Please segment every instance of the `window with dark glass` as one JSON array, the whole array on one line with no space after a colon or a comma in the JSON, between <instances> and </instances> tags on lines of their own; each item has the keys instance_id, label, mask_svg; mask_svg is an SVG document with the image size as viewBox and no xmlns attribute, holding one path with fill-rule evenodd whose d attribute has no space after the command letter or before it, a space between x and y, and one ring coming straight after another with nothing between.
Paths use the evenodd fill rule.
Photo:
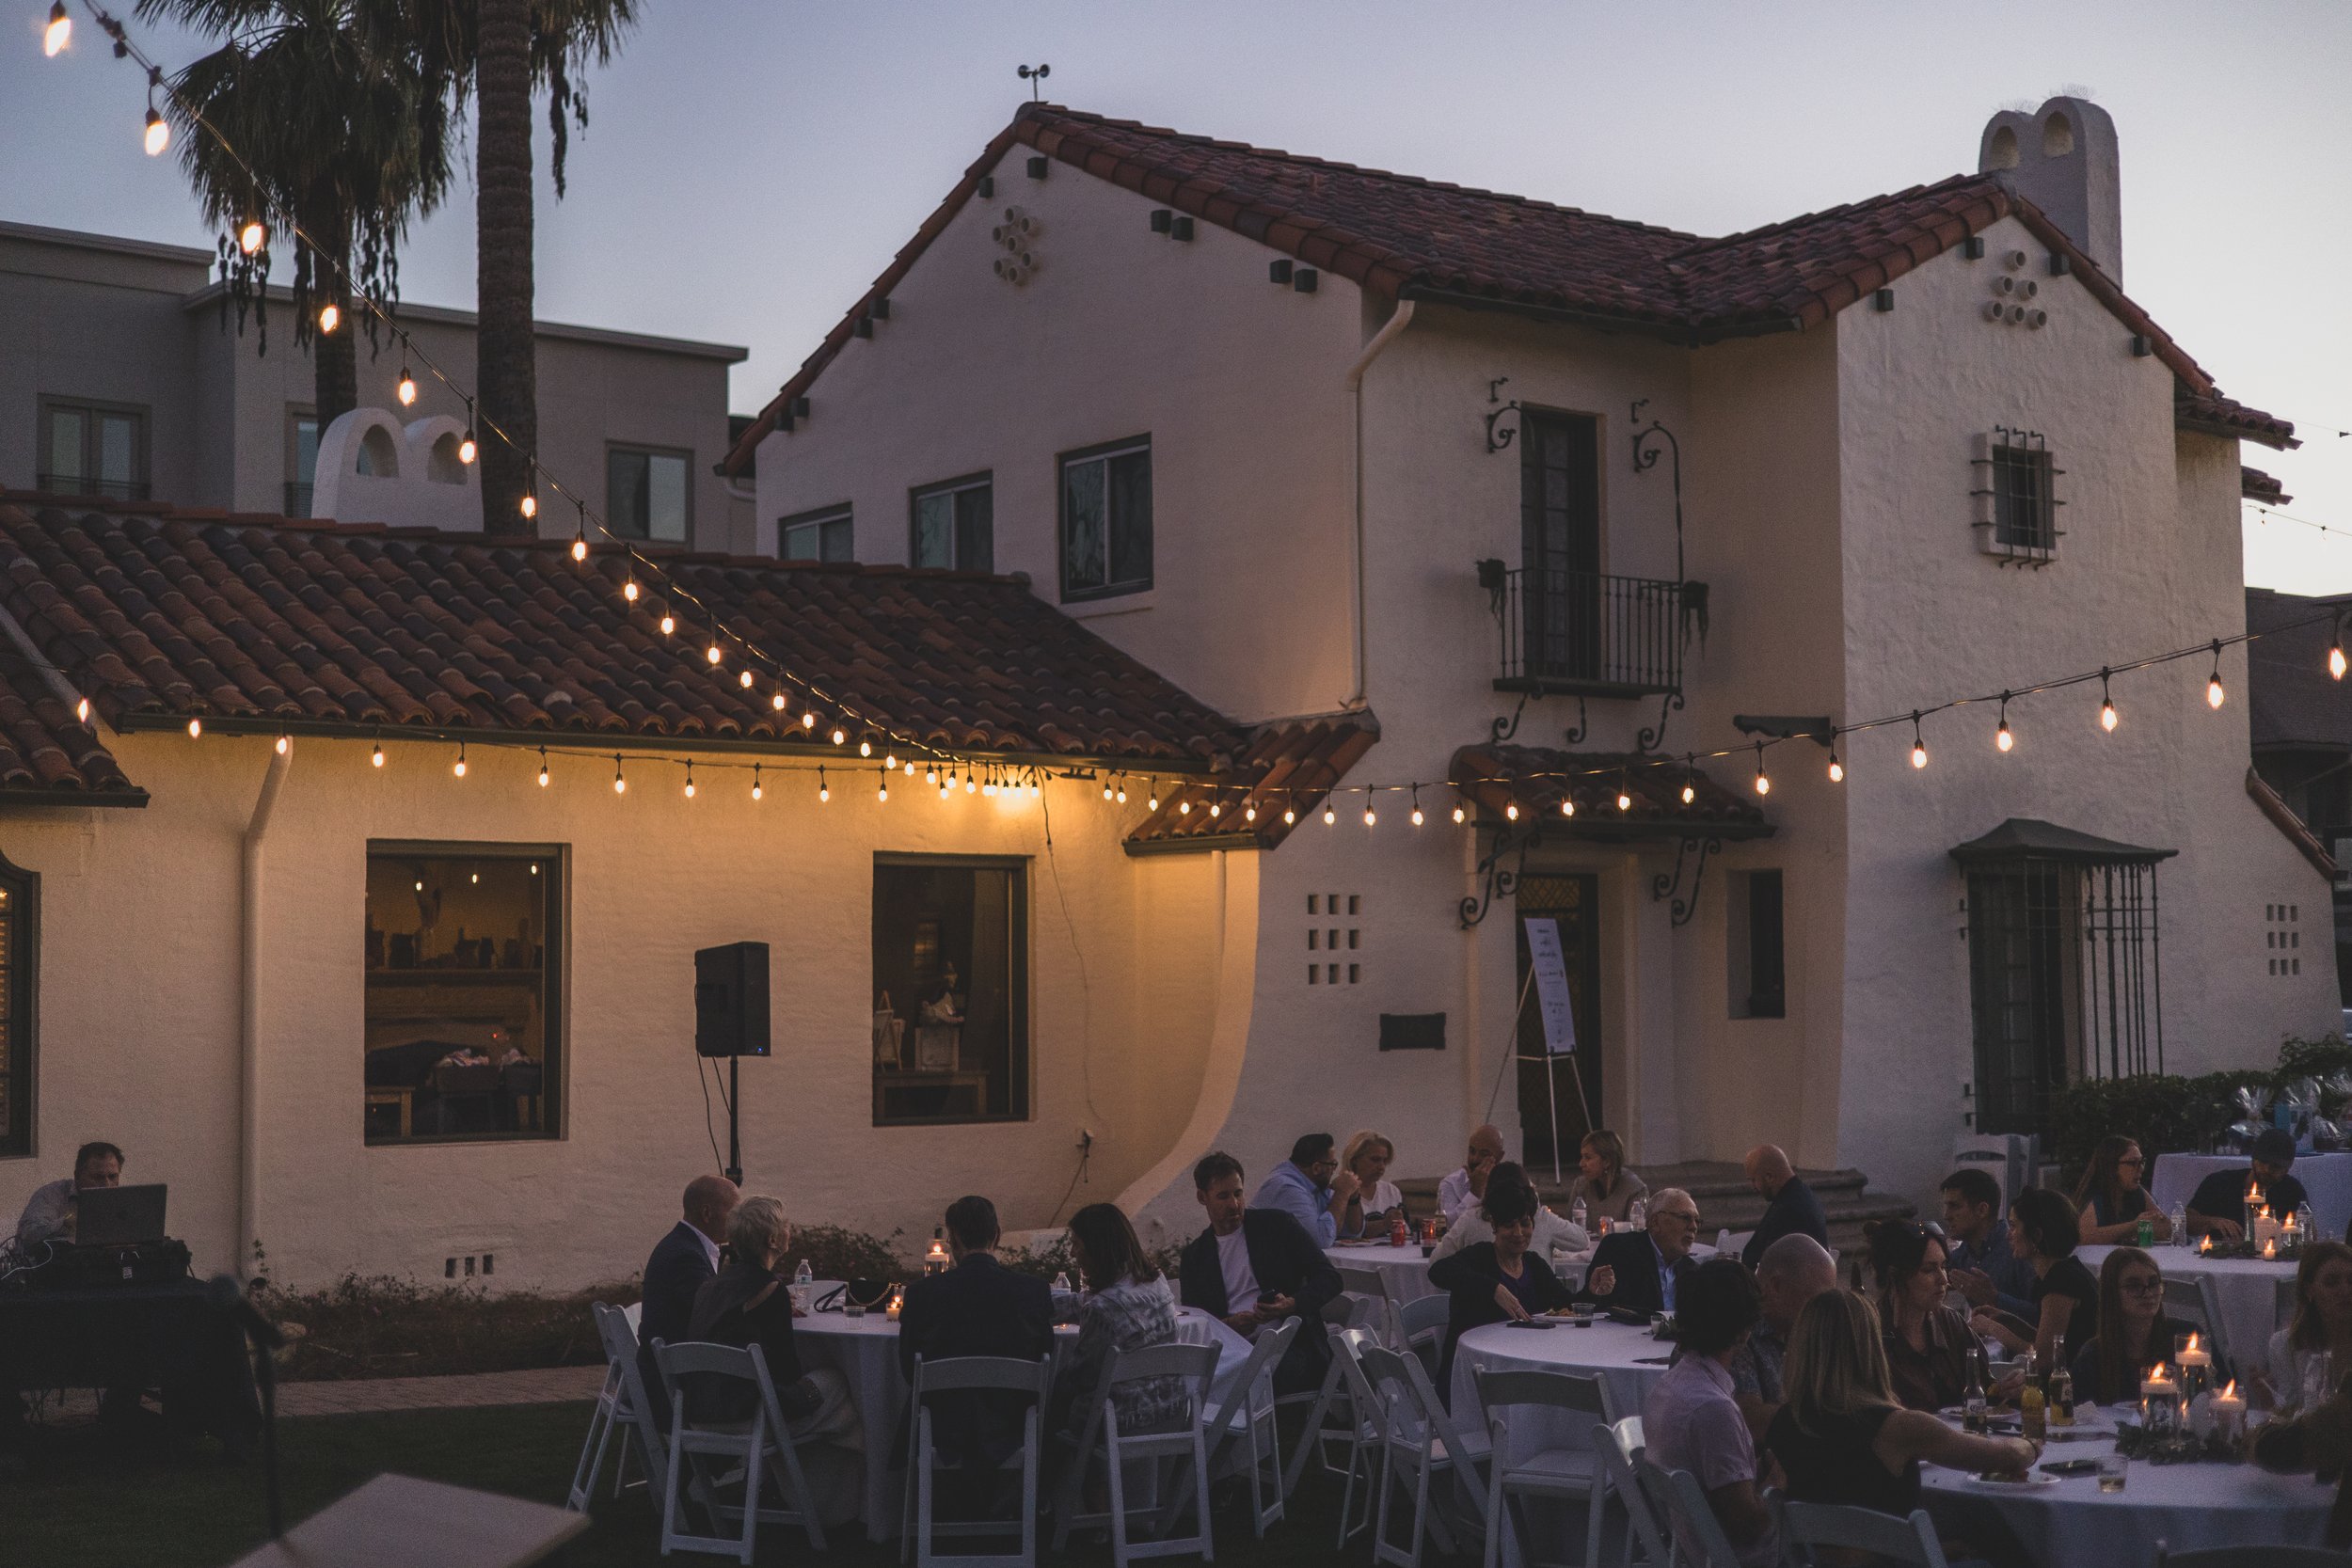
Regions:
<instances>
[{"instance_id":1,"label":"window with dark glass","mask_svg":"<svg viewBox=\"0 0 2352 1568\"><path fill-rule=\"evenodd\" d=\"M1731 1017L1782 1019L1786 1014L1785 934L1783 909L1783 874L1775 869L1733 874L1727 911L1726 948L1729 964L1729 997Z\"/></svg>"},{"instance_id":2,"label":"window with dark glass","mask_svg":"<svg viewBox=\"0 0 2352 1568\"><path fill-rule=\"evenodd\" d=\"M554 1137L561 1126L562 961L564 949L564 857L556 847L495 844L410 844L373 842L369 848L365 927L364 1126L366 1142Z\"/></svg>"},{"instance_id":3,"label":"window with dark glass","mask_svg":"<svg viewBox=\"0 0 2352 1568\"><path fill-rule=\"evenodd\" d=\"M287 431L287 476L285 482L284 512L291 517L308 517L311 511L321 427L314 412L306 407L296 406L289 408Z\"/></svg>"},{"instance_id":4,"label":"window with dark glass","mask_svg":"<svg viewBox=\"0 0 2352 1568\"><path fill-rule=\"evenodd\" d=\"M621 446L608 448L608 520L613 531L626 539L683 543L688 538L690 453Z\"/></svg>"},{"instance_id":5,"label":"window with dark glass","mask_svg":"<svg viewBox=\"0 0 2352 1568\"><path fill-rule=\"evenodd\" d=\"M982 474L918 489L912 494L912 562L914 566L993 572L993 483L991 475Z\"/></svg>"},{"instance_id":6,"label":"window with dark glass","mask_svg":"<svg viewBox=\"0 0 2352 1568\"><path fill-rule=\"evenodd\" d=\"M38 876L0 859L0 1156L31 1154L35 997L38 974Z\"/></svg>"},{"instance_id":7,"label":"window with dark glass","mask_svg":"<svg viewBox=\"0 0 2352 1568\"><path fill-rule=\"evenodd\" d=\"M41 404L36 485L42 491L121 499L145 499L148 495L146 410L135 406L44 399Z\"/></svg>"},{"instance_id":8,"label":"window with dark glass","mask_svg":"<svg viewBox=\"0 0 2352 1568\"><path fill-rule=\"evenodd\" d=\"M879 856L875 865L872 905L873 1124L1014 1120L1027 1117L1028 1038L1025 866L1018 860Z\"/></svg>"},{"instance_id":9,"label":"window with dark glass","mask_svg":"<svg viewBox=\"0 0 2352 1568\"><path fill-rule=\"evenodd\" d=\"M1060 461L1059 528L1063 599L1075 600L1138 592L1152 584L1152 508L1150 438L1142 436L1064 455Z\"/></svg>"},{"instance_id":10,"label":"window with dark glass","mask_svg":"<svg viewBox=\"0 0 2352 1568\"><path fill-rule=\"evenodd\" d=\"M778 524L778 553L784 561L850 562L854 557L851 508L839 505L787 516Z\"/></svg>"},{"instance_id":11,"label":"window with dark glass","mask_svg":"<svg viewBox=\"0 0 2352 1568\"><path fill-rule=\"evenodd\" d=\"M2051 456L2040 437L2013 432L2009 440L1992 446L1992 463L1996 535L2000 545L2036 549L2050 549L2055 544Z\"/></svg>"}]
</instances>

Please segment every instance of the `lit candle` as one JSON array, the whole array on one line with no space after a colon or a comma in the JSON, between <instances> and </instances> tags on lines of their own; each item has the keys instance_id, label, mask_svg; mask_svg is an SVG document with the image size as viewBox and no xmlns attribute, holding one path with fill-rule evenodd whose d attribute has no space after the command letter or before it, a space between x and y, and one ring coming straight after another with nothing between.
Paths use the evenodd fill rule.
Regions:
<instances>
[{"instance_id":1,"label":"lit candle","mask_svg":"<svg viewBox=\"0 0 2352 1568\"><path fill-rule=\"evenodd\" d=\"M2254 1222L2253 1238L2265 1244L2265 1257L2272 1255L2268 1243L2277 1238L2281 1228L2280 1223L2272 1214L2266 1204L2257 1210Z\"/></svg>"},{"instance_id":2,"label":"lit candle","mask_svg":"<svg viewBox=\"0 0 2352 1568\"><path fill-rule=\"evenodd\" d=\"M2263 1240L2261 1255L2264 1260L2275 1260L2277 1256L2277 1240L2275 1235Z\"/></svg>"},{"instance_id":3,"label":"lit candle","mask_svg":"<svg viewBox=\"0 0 2352 1568\"><path fill-rule=\"evenodd\" d=\"M2188 1337L2186 1347L2178 1352L2176 1357L2185 1382L2191 1369L2209 1371L2212 1360L2210 1352L2202 1347L2198 1334L2192 1331Z\"/></svg>"},{"instance_id":4,"label":"lit candle","mask_svg":"<svg viewBox=\"0 0 2352 1568\"><path fill-rule=\"evenodd\" d=\"M903 1299L903 1287L894 1286L887 1301L886 1315L889 1322L896 1323L899 1321Z\"/></svg>"},{"instance_id":5,"label":"lit candle","mask_svg":"<svg viewBox=\"0 0 2352 1568\"><path fill-rule=\"evenodd\" d=\"M2140 1386L2140 1411L2143 1427L2153 1434L2169 1432L2176 1423L2178 1412L2178 1388L2166 1374L2166 1369L2160 1364L2152 1369Z\"/></svg>"},{"instance_id":6,"label":"lit candle","mask_svg":"<svg viewBox=\"0 0 2352 1568\"><path fill-rule=\"evenodd\" d=\"M2201 1255L2210 1255L2212 1248L2213 1241L2210 1232L2200 1236L2197 1250Z\"/></svg>"},{"instance_id":7,"label":"lit candle","mask_svg":"<svg viewBox=\"0 0 2352 1568\"><path fill-rule=\"evenodd\" d=\"M2215 1428L2225 1439L2234 1442L2243 1431L2246 1409L2245 1400L2236 1394L2233 1379L2213 1400L2210 1407Z\"/></svg>"}]
</instances>

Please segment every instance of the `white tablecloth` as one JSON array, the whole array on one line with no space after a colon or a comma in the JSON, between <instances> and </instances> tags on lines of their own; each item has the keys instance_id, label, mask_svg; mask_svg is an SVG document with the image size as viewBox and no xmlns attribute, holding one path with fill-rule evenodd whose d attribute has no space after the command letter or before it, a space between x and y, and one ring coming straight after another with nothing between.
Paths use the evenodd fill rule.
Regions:
<instances>
[{"instance_id":1,"label":"white tablecloth","mask_svg":"<svg viewBox=\"0 0 2352 1568\"><path fill-rule=\"evenodd\" d=\"M1324 1249L1327 1258L1339 1267L1373 1270L1379 1275L1387 1289L1387 1299L1396 1306L1438 1292L1428 1280L1429 1261L1417 1243L1401 1247L1387 1244L1359 1245L1336 1245Z\"/></svg>"},{"instance_id":2,"label":"white tablecloth","mask_svg":"<svg viewBox=\"0 0 2352 1568\"><path fill-rule=\"evenodd\" d=\"M2320 1236L2331 1238L2341 1237L2352 1217L2352 1153L2298 1155L2290 1173L2304 1185L2314 1212ZM2150 1196L2160 1211L2169 1213L2175 1203L2185 1203L2204 1178L2218 1170L2246 1171L2249 1164L2248 1156L2160 1154L2150 1180Z\"/></svg>"},{"instance_id":3,"label":"white tablecloth","mask_svg":"<svg viewBox=\"0 0 2352 1568\"><path fill-rule=\"evenodd\" d=\"M2201 1257L2191 1249L2161 1245L2151 1251L2167 1278L2210 1278L2215 1284L2231 1366L2241 1376L2263 1370L2270 1335L2286 1321L2278 1314L2279 1283L2294 1279L2296 1264ZM2114 1247L2102 1245L2079 1247L2075 1255L2096 1275Z\"/></svg>"},{"instance_id":4,"label":"white tablecloth","mask_svg":"<svg viewBox=\"0 0 2352 1568\"><path fill-rule=\"evenodd\" d=\"M2194 1464L2160 1466L2134 1461L2122 1493L2101 1494L2094 1475L2060 1478L2055 1484L2019 1487L1979 1483L1959 1471L1922 1466L1923 1502L1944 1529L1966 1536L1968 1513L1990 1503L2042 1568L2144 1568L2154 1560L2159 1539L2176 1552L2267 1544L2320 1545L2336 1488L2305 1476L2276 1475L2250 1465ZM2087 1436L2049 1446L2045 1460L2092 1458L2114 1449L2111 1436Z\"/></svg>"},{"instance_id":5,"label":"white tablecloth","mask_svg":"<svg viewBox=\"0 0 2352 1568\"><path fill-rule=\"evenodd\" d=\"M1673 1344L1653 1339L1647 1328L1624 1325L1603 1318L1581 1329L1564 1320L1546 1320L1558 1325L1548 1329L1523 1329L1497 1323L1464 1333L1456 1351L1450 1405L1457 1426L1484 1428L1484 1414L1475 1395L1475 1371L1480 1369L1525 1369L1567 1371L1602 1377L1619 1417L1638 1415L1648 1391L1663 1375ZM1545 1418L1528 1417L1530 1438L1544 1447L1584 1448L1590 1421L1580 1417L1552 1430L1540 1427Z\"/></svg>"},{"instance_id":6,"label":"white tablecloth","mask_svg":"<svg viewBox=\"0 0 2352 1568\"><path fill-rule=\"evenodd\" d=\"M898 1362L898 1325L878 1311L854 1320L834 1311L796 1320L793 1336L805 1370L825 1365L837 1369L846 1379L866 1436L863 1495L856 1511L872 1541L897 1538L906 1476L890 1468L890 1454L910 1392ZM1249 1354L1249 1344L1229 1327L1200 1309L1179 1307L1177 1328L1181 1342L1217 1345L1219 1357L1211 1398L1223 1403ZM1076 1329L1066 1326L1056 1330L1057 1368L1075 1345ZM815 1299L822 1299L832 1282L819 1282Z\"/></svg>"}]
</instances>

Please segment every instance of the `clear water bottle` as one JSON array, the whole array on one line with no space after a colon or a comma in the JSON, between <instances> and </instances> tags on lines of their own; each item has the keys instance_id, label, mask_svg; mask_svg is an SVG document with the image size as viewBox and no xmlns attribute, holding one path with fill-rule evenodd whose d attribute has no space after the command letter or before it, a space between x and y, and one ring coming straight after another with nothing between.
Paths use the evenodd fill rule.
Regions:
<instances>
[{"instance_id":1,"label":"clear water bottle","mask_svg":"<svg viewBox=\"0 0 2352 1568\"><path fill-rule=\"evenodd\" d=\"M814 1278L813 1267L809 1259L803 1257L800 1261L793 1276L793 1284L806 1286L813 1284Z\"/></svg>"},{"instance_id":2,"label":"clear water bottle","mask_svg":"<svg viewBox=\"0 0 2352 1568\"><path fill-rule=\"evenodd\" d=\"M1647 1214L1646 1202L1643 1197L1634 1197L1629 1206L1626 1223L1629 1227L1639 1229L1645 1227Z\"/></svg>"},{"instance_id":3,"label":"clear water bottle","mask_svg":"<svg viewBox=\"0 0 2352 1568\"><path fill-rule=\"evenodd\" d=\"M788 1292L788 1299L796 1314L805 1316L811 1308L814 1293L814 1274L810 1260L804 1256L796 1268Z\"/></svg>"},{"instance_id":4,"label":"clear water bottle","mask_svg":"<svg viewBox=\"0 0 2352 1568\"><path fill-rule=\"evenodd\" d=\"M2186 1214L2185 1201L2176 1201L2170 1210L2169 1217L2171 1225L2171 1243L2179 1247L2186 1247L2190 1245Z\"/></svg>"},{"instance_id":5,"label":"clear water bottle","mask_svg":"<svg viewBox=\"0 0 2352 1568\"><path fill-rule=\"evenodd\" d=\"M1589 1231L1588 1216L1589 1212L1588 1204L1581 1192L1574 1200L1569 1217L1572 1223L1580 1228Z\"/></svg>"},{"instance_id":6,"label":"clear water bottle","mask_svg":"<svg viewBox=\"0 0 2352 1568\"><path fill-rule=\"evenodd\" d=\"M1057 1272L1051 1284L1051 1290L1057 1294L1064 1295L1074 1293L1068 1272Z\"/></svg>"}]
</instances>

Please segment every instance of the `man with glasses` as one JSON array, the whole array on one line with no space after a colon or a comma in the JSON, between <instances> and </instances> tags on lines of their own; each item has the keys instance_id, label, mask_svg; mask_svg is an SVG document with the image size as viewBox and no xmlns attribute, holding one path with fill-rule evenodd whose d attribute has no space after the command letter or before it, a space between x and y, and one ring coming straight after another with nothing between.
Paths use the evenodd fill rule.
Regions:
<instances>
[{"instance_id":1,"label":"man with glasses","mask_svg":"<svg viewBox=\"0 0 2352 1568\"><path fill-rule=\"evenodd\" d=\"M1982 1168L1972 1166L1954 1171L1941 1185L1944 1227L1949 1281L1974 1307L1992 1307L2029 1323L2039 1316L2032 1300L2037 1277L2030 1264L2018 1257L2010 1245L2008 1222L2002 1216L2002 1190L1997 1180Z\"/></svg>"},{"instance_id":2,"label":"man with glasses","mask_svg":"<svg viewBox=\"0 0 2352 1568\"><path fill-rule=\"evenodd\" d=\"M1667 1188L1652 1193L1645 1232L1616 1231L1601 1241L1579 1299L1590 1299L1602 1308L1647 1315L1676 1312L1679 1283L1691 1266L1690 1253L1699 1231L1699 1214L1694 1201L1685 1189Z\"/></svg>"},{"instance_id":3,"label":"man with glasses","mask_svg":"<svg viewBox=\"0 0 2352 1568\"><path fill-rule=\"evenodd\" d=\"M1341 1170L1334 1137L1326 1132L1302 1135L1295 1143L1289 1159L1274 1167L1249 1202L1250 1209L1275 1210L1291 1215L1319 1246L1332 1246L1351 1200L1360 1192L1360 1182L1353 1172Z\"/></svg>"}]
</instances>

